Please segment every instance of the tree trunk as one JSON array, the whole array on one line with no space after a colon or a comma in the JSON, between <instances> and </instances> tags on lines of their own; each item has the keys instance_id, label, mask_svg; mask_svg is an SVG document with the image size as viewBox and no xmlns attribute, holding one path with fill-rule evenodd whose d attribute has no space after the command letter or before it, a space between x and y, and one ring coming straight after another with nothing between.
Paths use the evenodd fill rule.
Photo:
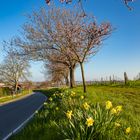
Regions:
<instances>
[{"instance_id":1,"label":"tree trunk","mask_svg":"<svg viewBox=\"0 0 140 140\"><path fill-rule=\"evenodd\" d=\"M75 86L74 73L74 68L72 67L70 67L70 88L73 88Z\"/></svg>"},{"instance_id":2,"label":"tree trunk","mask_svg":"<svg viewBox=\"0 0 140 140\"><path fill-rule=\"evenodd\" d=\"M82 75L83 87L84 93L86 93L87 89L86 91L86 86L84 73L83 63L80 63L81 71Z\"/></svg>"},{"instance_id":3,"label":"tree trunk","mask_svg":"<svg viewBox=\"0 0 140 140\"><path fill-rule=\"evenodd\" d=\"M15 82L15 86L14 89L15 95L17 93L18 83L19 82Z\"/></svg>"}]
</instances>

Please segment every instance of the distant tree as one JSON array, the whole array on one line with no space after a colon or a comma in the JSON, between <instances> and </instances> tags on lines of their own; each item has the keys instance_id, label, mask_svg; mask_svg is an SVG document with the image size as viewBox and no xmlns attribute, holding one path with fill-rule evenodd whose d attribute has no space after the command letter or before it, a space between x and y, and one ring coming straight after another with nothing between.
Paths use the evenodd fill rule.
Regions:
<instances>
[{"instance_id":1,"label":"distant tree","mask_svg":"<svg viewBox=\"0 0 140 140\"><path fill-rule=\"evenodd\" d=\"M135 78L134 76L134 80L140 80L140 73L139 72L136 76Z\"/></svg>"},{"instance_id":2,"label":"distant tree","mask_svg":"<svg viewBox=\"0 0 140 140\"><path fill-rule=\"evenodd\" d=\"M68 76L69 74L69 70L67 66L66 68L66 65L58 63L50 62L48 63L46 63L45 66L45 75L47 73L48 76L49 74L49 80L50 78L52 82L55 83L59 83L59 82L63 83L65 80L65 83L68 87L69 85L69 80Z\"/></svg>"},{"instance_id":3,"label":"distant tree","mask_svg":"<svg viewBox=\"0 0 140 140\"><path fill-rule=\"evenodd\" d=\"M9 53L8 53L4 60L0 65L0 80L8 86L12 88L13 89L13 93L17 93L18 86L20 81L24 79L26 79L29 74L28 67L29 69L29 65L27 61L20 57L15 55L15 54L11 52Z\"/></svg>"},{"instance_id":4,"label":"distant tree","mask_svg":"<svg viewBox=\"0 0 140 140\"><path fill-rule=\"evenodd\" d=\"M28 90L33 89L33 82L28 80L24 80L26 81L22 82L22 87Z\"/></svg>"},{"instance_id":5,"label":"distant tree","mask_svg":"<svg viewBox=\"0 0 140 140\"><path fill-rule=\"evenodd\" d=\"M110 85L112 83L112 79L110 75L109 77Z\"/></svg>"},{"instance_id":6,"label":"distant tree","mask_svg":"<svg viewBox=\"0 0 140 140\"><path fill-rule=\"evenodd\" d=\"M140 73L138 73L137 78L139 81L140 79Z\"/></svg>"}]
</instances>

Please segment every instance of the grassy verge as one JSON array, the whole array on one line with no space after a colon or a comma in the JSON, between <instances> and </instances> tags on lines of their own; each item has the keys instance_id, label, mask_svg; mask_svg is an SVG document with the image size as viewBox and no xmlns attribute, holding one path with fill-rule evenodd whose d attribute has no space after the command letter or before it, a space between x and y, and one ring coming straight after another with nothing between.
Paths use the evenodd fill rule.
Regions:
<instances>
[{"instance_id":1,"label":"grassy verge","mask_svg":"<svg viewBox=\"0 0 140 140\"><path fill-rule=\"evenodd\" d=\"M71 92L70 90L64 91L60 89L55 89L45 90L41 91L47 96L49 96L49 102L45 103L43 109L39 112L37 112L34 118L20 133L16 135L11 138L13 140L25 140L23 139L30 140L61 140L65 139L84 140L95 140L93 139L100 140L140 140L140 117L139 119L140 113L140 89L138 88L125 87L105 86L88 86L88 91L86 95L82 91L82 87L78 87L72 90L75 92ZM116 106L123 106L119 114L115 110L113 114L111 109L117 109ZM106 108L106 101L112 101L112 107L109 102L109 109ZM90 119L88 124L86 119ZM60 93L63 92L63 94Z\"/></svg>"},{"instance_id":2,"label":"grassy verge","mask_svg":"<svg viewBox=\"0 0 140 140\"><path fill-rule=\"evenodd\" d=\"M18 95L11 96L13 95L8 96L10 95L2 97L0 99L0 104L1 104L13 101L26 95L27 95L33 91L25 90L23 91L22 92L17 94Z\"/></svg>"},{"instance_id":3,"label":"grassy verge","mask_svg":"<svg viewBox=\"0 0 140 140\"><path fill-rule=\"evenodd\" d=\"M140 88L122 87L99 86L93 87L94 86L89 86L88 88L88 92L86 96L88 100L92 103L94 103L98 102L102 104L104 104L105 101L109 100L115 105L119 104L123 106L123 110L124 110L122 114L124 122L125 122L131 126L136 130L133 130L140 133L139 129L140 125L140 92ZM82 91L82 87L79 87L73 90L78 94L81 94Z\"/></svg>"}]
</instances>

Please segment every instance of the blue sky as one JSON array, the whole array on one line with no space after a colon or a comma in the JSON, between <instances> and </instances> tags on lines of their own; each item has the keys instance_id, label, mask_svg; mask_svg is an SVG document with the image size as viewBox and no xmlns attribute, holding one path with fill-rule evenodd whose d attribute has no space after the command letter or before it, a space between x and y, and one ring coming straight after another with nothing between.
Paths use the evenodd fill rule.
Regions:
<instances>
[{"instance_id":1,"label":"blue sky","mask_svg":"<svg viewBox=\"0 0 140 140\"><path fill-rule=\"evenodd\" d=\"M140 1L137 1L130 6L134 7L134 11L129 11L123 4L122 0L88 0L84 3L84 7L86 12L94 15L99 23L105 21L110 21L113 27L117 28L108 39L104 43L101 49L96 56L89 60L85 65L85 75L87 80L99 79L103 76L105 78L113 74L118 77L123 78L123 73L125 70L128 74L128 78L132 78L137 75L140 71ZM45 4L45 0L27 0L29 1L23 0L12 0L3 1L5 0L0 0L0 49L2 45L2 40L7 40L14 36L18 35L22 25L26 20L25 14L31 14L33 10L37 10L41 7L45 5L45 8L49 8ZM34 62L36 63L32 63L31 68L32 76L32 80L36 81L40 81L44 80L44 75L42 74L43 68L42 63L38 62ZM76 80L81 80L80 68L77 68L75 73L76 77ZM0 50L0 56L2 61L2 53ZM68 5L68 7L72 7L74 5ZM65 6L64 4L60 6ZM58 3L55 4L58 5Z\"/></svg>"}]
</instances>

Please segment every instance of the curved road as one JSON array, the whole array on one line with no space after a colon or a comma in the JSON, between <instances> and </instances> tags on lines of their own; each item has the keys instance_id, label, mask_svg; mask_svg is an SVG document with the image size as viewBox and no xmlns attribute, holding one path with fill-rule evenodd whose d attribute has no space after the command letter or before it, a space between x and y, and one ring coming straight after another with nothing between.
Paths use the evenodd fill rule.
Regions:
<instances>
[{"instance_id":1,"label":"curved road","mask_svg":"<svg viewBox=\"0 0 140 140\"><path fill-rule=\"evenodd\" d=\"M35 93L25 98L8 104L1 106L0 107L0 140L5 140L11 135L19 129L27 120L33 116L35 111L39 109L43 104L45 102L46 98L43 94L39 93Z\"/></svg>"}]
</instances>

